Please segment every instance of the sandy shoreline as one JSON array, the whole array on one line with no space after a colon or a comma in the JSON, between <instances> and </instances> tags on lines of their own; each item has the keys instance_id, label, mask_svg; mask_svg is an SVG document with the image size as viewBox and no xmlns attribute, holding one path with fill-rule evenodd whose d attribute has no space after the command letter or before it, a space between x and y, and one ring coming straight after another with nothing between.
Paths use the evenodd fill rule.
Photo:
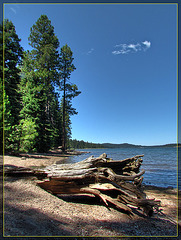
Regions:
<instances>
[{"instance_id":1,"label":"sandy shoreline","mask_svg":"<svg viewBox=\"0 0 181 240\"><path fill-rule=\"evenodd\" d=\"M19 156L15 156L5 155L3 161L4 159L4 165L12 165L20 167L45 167L56 163L57 162L62 161L62 162L69 157L73 155L77 155L85 153L83 152L70 152L66 154L62 154L61 151L50 151L52 152L41 154L22 154Z\"/></svg>"},{"instance_id":2,"label":"sandy shoreline","mask_svg":"<svg viewBox=\"0 0 181 240\"><path fill-rule=\"evenodd\" d=\"M177 221L177 189L171 189L158 188L153 186L145 186L145 192L149 198L154 198L161 201L162 214L156 214L151 218L146 217L139 212L130 217L125 214L120 212L113 208L108 209L104 206L94 197L68 197L66 196L58 197L51 194L38 187L34 178L18 178L6 177L4 180L4 236L96 236L105 237L122 236L164 236L170 238L171 236L175 238L177 235L178 226ZM26 167L42 167L53 164L69 156L56 153L45 155L31 155L23 157L4 156L4 165L10 165Z\"/></svg>"}]
</instances>

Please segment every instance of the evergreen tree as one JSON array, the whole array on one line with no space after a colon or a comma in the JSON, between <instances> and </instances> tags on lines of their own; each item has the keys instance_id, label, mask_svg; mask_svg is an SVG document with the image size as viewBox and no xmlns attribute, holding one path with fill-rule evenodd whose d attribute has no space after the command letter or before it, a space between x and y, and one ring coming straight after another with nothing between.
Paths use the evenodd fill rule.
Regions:
<instances>
[{"instance_id":1,"label":"evergreen tree","mask_svg":"<svg viewBox=\"0 0 181 240\"><path fill-rule=\"evenodd\" d=\"M1 24L0 26L0 154L4 153L3 152L3 28Z\"/></svg>"},{"instance_id":2,"label":"evergreen tree","mask_svg":"<svg viewBox=\"0 0 181 240\"><path fill-rule=\"evenodd\" d=\"M38 139L39 134L38 133L38 129L40 128L41 100L41 94L42 86L37 84L38 79L34 71L34 69L33 62L31 58L31 54L28 50L28 52L24 52L24 56L23 63L21 69L21 80L19 86L20 91L21 95L21 100L22 108L20 112L20 125L19 125L21 130L20 145L20 151L27 152L36 150Z\"/></svg>"},{"instance_id":3,"label":"evergreen tree","mask_svg":"<svg viewBox=\"0 0 181 240\"><path fill-rule=\"evenodd\" d=\"M4 62L1 60L1 67L0 71L1 83L1 89L0 93L4 95L4 109L3 107L4 119L4 135L5 133L4 145L6 150L17 151L19 147L19 135L18 126L19 122L20 104L20 95L18 91L18 86L20 79L19 72L20 74L19 66L21 62L23 54L23 50L20 44L21 40L16 33L15 28L12 22L6 19L4 22L3 32L1 25L0 34L0 38L4 37L3 40L4 51L1 45L0 50L1 58ZM4 70L4 94L3 93L2 81L3 75ZM2 118L2 114L0 117ZM2 130L1 133L2 136ZM4 30L4 35L3 33Z\"/></svg>"},{"instance_id":4,"label":"evergreen tree","mask_svg":"<svg viewBox=\"0 0 181 240\"><path fill-rule=\"evenodd\" d=\"M1 140L3 135L2 126L2 120L4 114L5 144L6 150L15 151L20 150L25 152L34 151L42 152L47 151L52 147L58 146L62 144L64 150L66 149L68 141L71 136L71 115L77 114L76 109L72 107L72 99L80 94L77 86L69 81L71 73L76 67L72 64L73 60L73 53L68 45L63 46L60 55L58 52L59 42L54 33L54 29L46 15L42 15L32 27L29 38L30 44L33 49L30 53L29 51L23 53L23 49L20 45L20 40L17 35L13 24L10 20L5 20L4 25L4 52L2 43L0 46L1 63L0 76L1 80L0 91L0 110L2 110L0 114L1 121L0 130ZM59 102L60 95L55 91L55 87L59 87L63 92L63 96L61 104ZM0 34L1 41L3 37L3 31L1 25ZM3 77L4 79L4 89L3 86ZM3 105L3 96L4 98L4 108Z\"/></svg>"},{"instance_id":5,"label":"evergreen tree","mask_svg":"<svg viewBox=\"0 0 181 240\"><path fill-rule=\"evenodd\" d=\"M68 148L69 144L69 140L71 137L71 126L70 111L70 107L67 100L66 102L65 100L65 124L64 122L65 126L65 136L66 144L66 148ZM62 119L61 123L62 125L60 126L63 126L63 97L61 100L61 117L62 115L61 121ZM71 115L73 115L72 113Z\"/></svg>"},{"instance_id":6,"label":"evergreen tree","mask_svg":"<svg viewBox=\"0 0 181 240\"><path fill-rule=\"evenodd\" d=\"M71 139L69 140L70 144L70 147L75 149L88 148L107 148L107 147L106 145L97 143L85 142L82 140L81 141L74 139L73 140Z\"/></svg>"},{"instance_id":7,"label":"evergreen tree","mask_svg":"<svg viewBox=\"0 0 181 240\"><path fill-rule=\"evenodd\" d=\"M71 124L69 116L72 115L77 114L75 108L72 108L72 104L71 102L72 98L76 97L77 96L82 92L78 91L78 87L74 84L70 83L69 79L72 72L76 69L73 63L72 63L74 59L73 57L73 53L68 45L67 44L61 48L60 57L60 73L61 79L60 84L60 88L63 92L62 109L63 118L62 123L62 150L65 151L67 147L67 140L70 135L70 124ZM69 131L69 136L68 134Z\"/></svg>"},{"instance_id":8,"label":"evergreen tree","mask_svg":"<svg viewBox=\"0 0 181 240\"><path fill-rule=\"evenodd\" d=\"M20 70L18 67L21 63L23 55L23 50L20 44L21 39L19 39L17 34L16 33L15 28L12 22L8 20L5 20L4 25L4 61L5 59L4 66L4 78L5 82L4 83L5 91L9 98L10 103L12 107L11 110L13 117L14 122L13 125L18 123L19 117L18 119L20 108L20 96L18 90L18 85L20 81L20 77L19 72L20 74Z\"/></svg>"},{"instance_id":9,"label":"evergreen tree","mask_svg":"<svg viewBox=\"0 0 181 240\"><path fill-rule=\"evenodd\" d=\"M57 93L53 93L50 104L51 108L51 113L50 118L52 129L49 133L50 138L51 142L49 143L45 137L41 136L43 127L44 121L42 121L42 116L45 116L44 103L45 103L43 94L44 90L44 85L39 83L39 78L34 69L34 62L32 59L32 55L29 51L24 53L24 58L21 70L21 75L20 90L22 97L21 102L22 100L22 109L20 113L21 120L20 123L21 135L21 139L20 150L25 152L34 151L41 151L41 147L48 146L48 149L53 146L58 146L62 143L60 142L61 136L61 120L60 111ZM26 130L31 127L30 133ZM42 144L42 139L44 140L43 145Z\"/></svg>"},{"instance_id":10,"label":"evergreen tree","mask_svg":"<svg viewBox=\"0 0 181 240\"><path fill-rule=\"evenodd\" d=\"M51 142L51 146L56 147L60 146L62 143L62 116L60 108L59 98L59 94L57 93L55 93L54 98L52 100L51 104L52 112L51 123L53 128Z\"/></svg>"},{"instance_id":11,"label":"evergreen tree","mask_svg":"<svg viewBox=\"0 0 181 240\"><path fill-rule=\"evenodd\" d=\"M54 28L51 24L51 22L46 15L42 15L37 21L35 25L33 25L30 31L29 41L33 49L31 52L32 63L34 67L34 72L37 86L41 86L41 100L40 109L41 109L39 118L40 122L38 129L38 145L37 147L39 151L45 151L49 149L55 141L55 137L57 140L57 134L59 134L59 129L57 129L59 123L56 122L57 112L57 97L54 86L58 84L59 80L58 68L59 66L59 55L58 51L59 43L58 39L55 35Z\"/></svg>"}]
</instances>

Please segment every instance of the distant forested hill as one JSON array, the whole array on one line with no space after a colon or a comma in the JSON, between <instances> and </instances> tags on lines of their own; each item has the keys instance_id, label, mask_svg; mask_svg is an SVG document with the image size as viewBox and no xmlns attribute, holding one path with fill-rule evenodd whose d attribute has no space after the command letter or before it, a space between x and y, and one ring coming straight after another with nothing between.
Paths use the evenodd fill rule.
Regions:
<instances>
[{"instance_id":1,"label":"distant forested hill","mask_svg":"<svg viewBox=\"0 0 181 240\"><path fill-rule=\"evenodd\" d=\"M81 141L74 139L72 140L71 138L69 141L69 147L72 148L76 149L91 148L107 148L103 146L103 144L94 143L88 142L86 142L82 140Z\"/></svg>"},{"instance_id":2,"label":"distant forested hill","mask_svg":"<svg viewBox=\"0 0 181 240\"><path fill-rule=\"evenodd\" d=\"M72 148L76 149L91 148L131 148L148 147L175 147L178 145L176 144L167 144L163 145L147 146L137 145L125 143L120 144L106 143L98 143L86 142L82 140L81 141L74 139L70 139L69 142L69 146ZM178 144L180 148L181 144Z\"/></svg>"},{"instance_id":3,"label":"distant forested hill","mask_svg":"<svg viewBox=\"0 0 181 240\"><path fill-rule=\"evenodd\" d=\"M135 145L126 143L120 144L105 143L101 144L106 148L132 148L141 147L141 145Z\"/></svg>"}]
</instances>

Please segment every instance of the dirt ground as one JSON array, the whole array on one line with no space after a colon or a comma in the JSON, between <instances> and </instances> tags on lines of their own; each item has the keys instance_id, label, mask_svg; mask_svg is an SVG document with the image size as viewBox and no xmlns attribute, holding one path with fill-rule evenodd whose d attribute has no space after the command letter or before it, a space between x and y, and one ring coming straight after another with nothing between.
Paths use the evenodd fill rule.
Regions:
<instances>
[{"instance_id":1,"label":"dirt ground","mask_svg":"<svg viewBox=\"0 0 181 240\"><path fill-rule=\"evenodd\" d=\"M129 216L113 208L107 208L101 204L97 198L92 196L55 196L45 191L36 185L36 179L31 177L25 178L5 177L3 182L4 194L3 214L4 218L3 225L3 235L6 237L11 236L15 236L21 239L28 235L30 239L34 239L35 236L54 237L54 239L64 236L67 240L69 236L74 236L74 239L81 237L85 237L89 236L104 239L114 239L118 237L124 237L131 240L131 236L137 239L147 239L163 237L166 239L179 239L178 235L180 226L180 219L178 219L178 210L180 211L180 207L178 208L178 193L176 189L168 189L151 186L145 186L145 192L149 198L154 198L161 201L161 212L155 214L150 218L146 216L139 210L135 209L133 215ZM4 165L10 165L26 167L42 167L53 164L64 159L69 156L58 153L51 153L49 154L29 155L16 157L12 156L4 156Z\"/></svg>"}]
</instances>

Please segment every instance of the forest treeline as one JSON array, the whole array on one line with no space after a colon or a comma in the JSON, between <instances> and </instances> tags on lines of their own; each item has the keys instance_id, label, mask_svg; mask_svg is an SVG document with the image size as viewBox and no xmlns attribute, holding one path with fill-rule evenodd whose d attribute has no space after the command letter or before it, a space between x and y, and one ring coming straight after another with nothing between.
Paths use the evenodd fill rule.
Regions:
<instances>
[{"instance_id":1,"label":"forest treeline","mask_svg":"<svg viewBox=\"0 0 181 240\"><path fill-rule=\"evenodd\" d=\"M166 147L181 147L181 144L171 144L159 145L147 146L137 145L125 143L118 144L108 143L98 143L86 142L82 140L70 139L69 142L69 147L75 149L95 148L145 148L143 147L147 148Z\"/></svg>"},{"instance_id":2,"label":"forest treeline","mask_svg":"<svg viewBox=\"0 0 181 240\"><path fill-rule=\"evenodd\" d=\"M14 24L10 20L6 19L1 26L0 32L1 44L0 48L1 62L0 76L1 80L0 84L0 116L1 154L4 145L4 152L45 152L52 148L60 146L65 151L68 146L68 143L71 136L71 116L77 113L76 109L72 107L72 99L81 93L78 89L77 85L70 81L71 73L76 69L73 63L73 53L67 44L60 48L60 44L59 40L55 34L54 28L46 15L41 15L35 24L31 27L28 40L32 50L24 51L20 43L21 41L16 32Z\"/></svg>"},{"instance_id":3,"label":"forest treeline","mask_svg":"<svg viewBox=\"0 0 181 240\"><path fill-rule=\"evenodd\" d=\"M105 144L94 143L90 142L86 142L82 140L70 139L69 140L69 147L74 149L78 149L93 148L103 148L107 147L103 145Z\"/></svg>"}]
</instances>

